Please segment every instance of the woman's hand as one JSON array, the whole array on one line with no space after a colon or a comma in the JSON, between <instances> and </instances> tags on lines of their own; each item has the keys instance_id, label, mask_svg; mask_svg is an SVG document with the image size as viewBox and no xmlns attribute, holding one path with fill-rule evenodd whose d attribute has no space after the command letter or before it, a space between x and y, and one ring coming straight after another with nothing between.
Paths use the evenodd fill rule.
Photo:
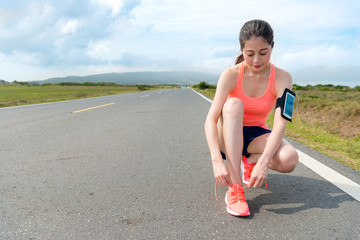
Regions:
<instances>
[{"instance_id":1,"label":"woman's hand","mask_svg":"<svg viewBox=\"0 0 360 240\"><path fill-rule=\"evenodd\" d=\"M266 182L268 174L268 166L265 164L260 163L262 162L258 162L254 167L252 171L249 183L247 186L249 188L253 187L256 188L260 187Z\"/></svg>"},{"instance_id":2,"label":"woman's hand","mask_svg":"<svg viewBox=\"0 0 360 240\"><path fill-rule=\"evenodd\" d=\"M219 160L212 161L213 164L214 176L217 181L220 185L225 186L232 185L231 183L230 174L223 160L217 161Z\"/></svg>"}]
</instances>

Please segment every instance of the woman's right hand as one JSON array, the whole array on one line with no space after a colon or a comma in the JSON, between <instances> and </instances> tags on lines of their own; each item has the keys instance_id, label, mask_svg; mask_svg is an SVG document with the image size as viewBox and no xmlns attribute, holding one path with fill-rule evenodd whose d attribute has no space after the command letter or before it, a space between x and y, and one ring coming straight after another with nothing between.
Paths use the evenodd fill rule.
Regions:
<instances>
[{"instance_id":1,"label":"woman's right hand","mask_svg":"<svg viewBox=\"0 0 360 240\"><path fill-rule=\"evenodd\" d=\"M214 176L217 181L220 185L225 186L232 185L231 183L230 174L225 164L222 159L220 160L216 160L212 161L213 164Z\"/></svg>"}]
</instances>

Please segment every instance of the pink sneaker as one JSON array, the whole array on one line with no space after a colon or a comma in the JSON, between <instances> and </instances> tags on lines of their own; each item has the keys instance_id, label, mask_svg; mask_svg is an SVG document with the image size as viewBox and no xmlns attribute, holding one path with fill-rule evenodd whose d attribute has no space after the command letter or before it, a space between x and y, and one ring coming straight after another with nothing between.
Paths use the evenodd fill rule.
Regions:
<instances>
[{"instance_id":1,"label":"pink sneaker","mask_svg":"<svg viewBox=\"0 0 360 240\"><path fill-rule=\"evenodd\" d=\"M247 159L244 155L241 162L241 164L242 180L244 184L249 184L251 175L251 173L253 169L256 164L249 164L247 161Z\"/></svg>"},{"instance_id":2,"label":"pink sneaker","mask_svg":"<svg viewBox=\"0 0 360 240\"><path fill-rule=\"evenodd\" d=\"M256 164L249 164L247 161L247 159L244 155L241 162L241 164L242 180L244 184L249 184L251 176L252 171ZM265 180L265 189L267 189L267 183Z\"/></svg>"},{"instance_id":3,"label":"pink sneaker","mask_svg":"<svg viewBox=\"0 0 360 240\"><path fill-rule=\"evenodd\" d=\"M242 185L238 184L235 185L231 186L230 186L228 191L227 192L225 197L225 201L227 206L227 212L232 215L237 216L249 216L250 214L249 208L245 198L244 191Z\"/></svg>"}]
</instances>

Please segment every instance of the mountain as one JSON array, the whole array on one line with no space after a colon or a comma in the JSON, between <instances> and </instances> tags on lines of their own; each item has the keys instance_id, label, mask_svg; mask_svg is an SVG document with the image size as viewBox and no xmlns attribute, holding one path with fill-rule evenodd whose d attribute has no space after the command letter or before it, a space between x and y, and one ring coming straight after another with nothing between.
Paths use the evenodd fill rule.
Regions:
<instances>
[{"instance_id":1,"label":"mountain","mask_svg":"<svg viewBox=\"0 0 360 240\"><path fill-rule=\"evenodd\" d=\"M72 76L51 78L41 81L32 81L40 84L47 83L72 82L82 83L87 82L113 82L119 84L173 84L188 85L197 84L200 82L204 81L210 84L216 84L219 76L203 73L195 72L175 71L153 72L136 72L114 73L98 74L94 75L82 76Z\"/></svg>"}]
</instances>

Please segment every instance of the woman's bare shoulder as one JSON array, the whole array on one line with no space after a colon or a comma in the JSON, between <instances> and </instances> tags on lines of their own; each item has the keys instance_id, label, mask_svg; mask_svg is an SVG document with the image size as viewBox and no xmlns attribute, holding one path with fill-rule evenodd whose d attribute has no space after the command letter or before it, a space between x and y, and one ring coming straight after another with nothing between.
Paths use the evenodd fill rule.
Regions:
<instances>
[{"instance_id":1,"label":"woman's bare shoulder","mask_svg":"<svg viewBox=\"0 0 360 240\"><path fill-rule=\"evenodd\" d=\"M283 83L292 84L292 78L291 74L287 71L283 69L276 67L276 81Z\"/></svg>"},{"instance_id":2,"label":"woman's bare shoulder","mask_svg":"<svg viewBox=\"0 0 360 240\"><path fill-rule=\"evenodd\" d=\"M222 77L223 76L227 78L230 78L237 77L239 72L239 67L238 65L234 65L234 66L229 67L225 69L222 73Z\"/></svg>"},{"instance_id":3,"label":"woman's bare shoulder","mask_svg":"<svg viewBox=\"0 0 360 240\"><path fill-rule=\"evenodd\" d=\"M286 79L290 80L292 79L291 74L287 71L283 69L276 67L276 77L280 79L285 79L286 81Z\"/></svg>"},{"instance_id":4,"label":"woman's bare shoulder","mask_svg":"<svg viewBox=\"0 0 360 240\"><path fill-rule=\"evenodd\" d=\"M290 73L283 69L276 67L276 73L275 86L275 90L277 94L282 94L283 90L286 88L292 89L292 78Z\"/></svg>"},{"instance_id":5,"label":"woman's bare shoulder","mask_svg":"<svg viewBox=\"0 0 360 240\"><path fill-rule=\"evenodd\" d=\"M226 95L235 90L239 73L239 66L235 65L227 68L222 72L217 85L217 91L222 93Z\"/></svg>"},{"instance_id":6,"label":"woman's bare shoulder","mask_svg":"<svg viewBox=\"0 0 360 240\"><path fill-rule=\"evenodd\" d=\"M223 71L219 79L218 85L221 84L225 84L229 86L236 86L238 76L239 72L239 66L237 65L226 68L224 71Z\"/></svg>"}]
</instances>

